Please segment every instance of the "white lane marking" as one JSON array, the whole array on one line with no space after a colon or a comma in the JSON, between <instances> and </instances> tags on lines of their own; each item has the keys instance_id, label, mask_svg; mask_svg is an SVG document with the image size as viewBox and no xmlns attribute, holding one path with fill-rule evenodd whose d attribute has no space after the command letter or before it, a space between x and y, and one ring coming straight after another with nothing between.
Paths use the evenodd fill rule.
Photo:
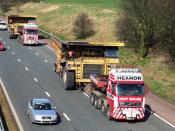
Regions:
<instances>
[{"instance_id":1,"label":"white lane marking","mask_svg":"<svg viewBox=\"0 0 175 131\"><path fill-rule=\"evenodd\" d=\"M45 60L43 61L47 63L49 61Z\"/></svg>"},{"instance_id":2,"label":"white lane marking","mask_svg":"<svg viewBox=\"0 0 175 131\"><path fill-rule=\"evenodd\" d=\"M47 45L46 46L46 47L53 51L53 49Z\"/></svg>"},{"instance_id":3,"label":"white lane marking","mask_svg":"<svg viewBox=\"0 0 175 131\"><path fill-rule=\"evenodd\" d=\"M33 48L29 47L30 50Z\"/></svg>"},{"instance_id":4,"label":"white lane marking","mask_svg":"<svg viewBox=\"0 0 175 131\"><path fill-rule=\"evenodd\" d=\"M35 55L39 55L39 53L35 53Z\"/></svg>"},{"instance_id":5,"label":"white lane marking","mask_svg":"<svg viewBox=\"0 0 175 131\"><path fill-rule=\"evenodd\" d=\"M69 117L68 117L66 113L63 113L63 114L68 121L71 121Z\"/></svg>"},{"instance_id":6,"label":"white lane marking","mask_svg":"<svg viewBox=\"0 0 175 131\"><path fill-rule=\"evenodd\" d=\"M15 55L15 52L12 52L12 55Z\"/></svg>"},{"instance_id":7,"label":"white lane marking","mask_svg":"<svg viewBox=\"0 0 175 131\"><path fill-rule=\"evenodd\" d=\"M7 48L8 49L10 49L9 45Z\"/></svg>"},{"instance_id":8,"label":"white lane marking","mask_svg":"<svg viewBox=\"0 0 175 131\"><path fill-rule=\"evenodd\" d=\"M84 92L83 93L84 95L88 97L90 96Z\"/></svg>"},{"instance_id":9,"label":"white lane marking","mask_svg":"<svg viewBox=\"0 0 175 131\"><path fill-rule=\"evenodd\" d=\"M15 119L20 131L24 131L24 130L18 116L16 111L9 96L7 92L3 82L1 78L0 79L0 83L2 87L2 89L5 95L11 109L13 115Z\"/></svg>"},{"instance_id":10,"label":"white lane marking","mask_svg":"<svg viewBox=\"0 0 175 131\"><path fill-rule=\"evenodd\" d=\"M157 114L147 108L145 109L147 110L154 115L169 125L174 128L175 128L175 125L174 125L163 118Z\"/></svg>"},{"instance_id":11,"label":"white lane marking","mask_svg":"<svg viewBox=\"0 0 175 131\"><path fill-rule=\"evenodd\" d=\"M50 96L50 95L46 90L45 93L49 98Z\"/></svg>"},{"instance_id":12,"label":"white lane marking","mask_svg":"<svg viewBox=\"0 0 175 131\"><path fill-rule=\"evenodd\" d=\"M3 42L3 44L6 44L6 42Z\"/></svg>"},{"instance_id":13,"label":"white lane marking","mask_svg":"<svg viewBox=\"0 0 175 131\"><path fill-rule=\"evenodd\" d=\"M32 78L36 81L34 82L38 82L38 79L36 78Z\"/></svg>"},{"instance_id":14,"label":"white lane marking","mask_svg":"<svg viewBox=\"0 0 175 131\"><path fill-rule=\"evenodd\" d=\"M18 60L17 58L18 62L21 62L21 59L18 58Z\"/></svg>"},{"instance_id":15,"label":"white lane marking","mask_svg":"<svg viewBox=\"0 0 175 131\"><path fill-rule=\"evenodd\" d=\"M25 69L26 71L30 71L29 70L26 66Z\"/></svg>"}]
</instances>

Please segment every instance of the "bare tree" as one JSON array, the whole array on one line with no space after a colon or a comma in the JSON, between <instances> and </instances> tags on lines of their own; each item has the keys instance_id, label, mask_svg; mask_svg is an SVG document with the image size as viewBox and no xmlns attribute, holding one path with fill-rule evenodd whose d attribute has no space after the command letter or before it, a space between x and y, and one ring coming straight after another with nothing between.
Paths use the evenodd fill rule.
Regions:
<instances>
[{"instance_id":1,"label":"bare tree","mask_svg":"<svg viewBox=\"0 0 175 131\"><path fill-rule=\"evenodd\" d=\"M157 35L155 35L157 28L157 14L154 9L154 0L122 0L121 3L122 13L122 17L117 21L116 25L117 31L116 33L119 38L123 40L127 40L129 44L132 44L135 48L139 52L141 57L144 58L148 55L149 51L149 47L150 49L153 45L154 46L156 38L154 37Z\"/></svg>"},{"instance_id":2,"label":"bare tree","mask_svg":"<svg viewBox=\"0 0 175 131\"><path fill-rule=\"evenodd\" d=\"M94 28L93 22L92 21L87 14L83 12L84 13L79 14L76 18L74 24L73 31L75 35L78 39L83 39L89 36L91 36L95 34L95 32L93 28Z\"/></svg>"}]
</instances>

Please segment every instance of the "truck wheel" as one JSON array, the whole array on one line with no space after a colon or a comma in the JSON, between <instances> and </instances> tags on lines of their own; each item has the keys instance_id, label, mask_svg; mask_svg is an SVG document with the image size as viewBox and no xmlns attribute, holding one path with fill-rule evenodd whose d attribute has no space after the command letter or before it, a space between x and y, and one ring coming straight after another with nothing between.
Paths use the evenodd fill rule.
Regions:
<instances>
[{"instance_id":1,"label":"truck wheel","mask_svg":"<svg viewBox=\"0 0 175 131\"><path fill-rule=\"evenodd\" d=\"M106 113L108 120L112 120L110 108L110 107L109 105L106 109Z\"/></svg>"},{"instance_id":2,"label":"truck wheel","mask_svg":"<svg viewBox=\"0 0 175 131\"><path fill-rule=\"evenodd\" d=\"M55 73L57 68L55 67L57 66L55 62L54 63L54 71Z\"/></svg>"},{"instance_id":3,"label":"truck wheel","mask_svg":"<svg viewBox=\"0 0 175 131\"><path fill-rule=\"evenodd\" d=\"M64 71L63 74L63 80L65 87L66 91L67 90L75 89L75 72L73 71Z\"/></svg>"},{"instance_id":4,"label":"truck wheel","mask_svg":"<svg viewBox=\"0 0 175 131\"><path fill-rule=\"evenodd\" d=\"M105 107L104 103L102 103L101 110L102 114L105 115Z\"/></svg>"},{"instance_id":5,"label":"truck wheel","mask_svg":"<svg viewBox=\"0 0 175 131\"><path fill-rule=\"evenodd\" d=\"M94 105L97 110L99 108L98 103L98 98L96 96L94 100Z\"/></svg>"},{"instance_id":6,"label":"truck wheel","mask_svg":"<svg viewBox=\"0 0 175 131\"><path fill-rule=\"evenodd\" d=\"M92 93L90 96L90 101L93 106L94 104L94 95Z\"/></svg>"}]
</instances>

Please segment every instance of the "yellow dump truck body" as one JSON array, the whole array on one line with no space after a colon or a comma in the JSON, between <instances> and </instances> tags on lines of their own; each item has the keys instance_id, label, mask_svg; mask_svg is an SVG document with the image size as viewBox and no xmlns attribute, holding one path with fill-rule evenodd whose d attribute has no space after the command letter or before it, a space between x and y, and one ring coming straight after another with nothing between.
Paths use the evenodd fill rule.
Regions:
<instances>
[{"instance_id":1,"label":"yellow dump truck body","mask_svg":"<svg viewBox=\"0 0 175 131\"><path fill-rule=\"evenodd\" d=\"M119 47L125 46L124 45L124 43L118 42L110 42L106 43L98 42L79 42L73 41L75 42L67 42L63 43L59 42L52 43L52 46L55 51L57 58L55 66L56 66L55 70L58 74L58 72L63 72L63 81L66 82L66 80L68 76L74 78L74 79L75 84L67 84L70 85L85 85L85 84L90 82L90 74L104 75L108 75L108 73L111 69L112 68L118 64L119 64ZM70 58L69 53L70 51L75 53L73 57ZM63 58L65 62L66 63L61 63ZM66 74L67 76L64 75L66 73L71 73L71 75ZM69 80L72 82L74 80Z\"/></svg>"}]
</instances>

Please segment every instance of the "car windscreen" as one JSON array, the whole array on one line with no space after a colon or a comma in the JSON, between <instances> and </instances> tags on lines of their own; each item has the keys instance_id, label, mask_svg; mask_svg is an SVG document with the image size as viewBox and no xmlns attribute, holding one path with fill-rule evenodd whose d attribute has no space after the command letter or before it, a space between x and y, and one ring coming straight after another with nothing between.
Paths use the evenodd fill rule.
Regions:
<instances>
[{"instance_id":1,"label":"car windscreen","mask_svg":"<svg viewBox=\"0 0 175 131\"><path fill-rule=\"evenodd\" d=\"M35 110L51 110L52 109L50 103L42 103L40 104L35 104L34 107Z\"/></svg>"},{"instance_id":2,"label":"car windscreen","mask_svg":"<svg viewBox=\"0 0 175 131\"><path fill-rule=\"evenodd\" d=\"M117 87L117 94L120 96L143 96L144 94L144 84L118 84Z\"/></svg>"}]
</instances>

